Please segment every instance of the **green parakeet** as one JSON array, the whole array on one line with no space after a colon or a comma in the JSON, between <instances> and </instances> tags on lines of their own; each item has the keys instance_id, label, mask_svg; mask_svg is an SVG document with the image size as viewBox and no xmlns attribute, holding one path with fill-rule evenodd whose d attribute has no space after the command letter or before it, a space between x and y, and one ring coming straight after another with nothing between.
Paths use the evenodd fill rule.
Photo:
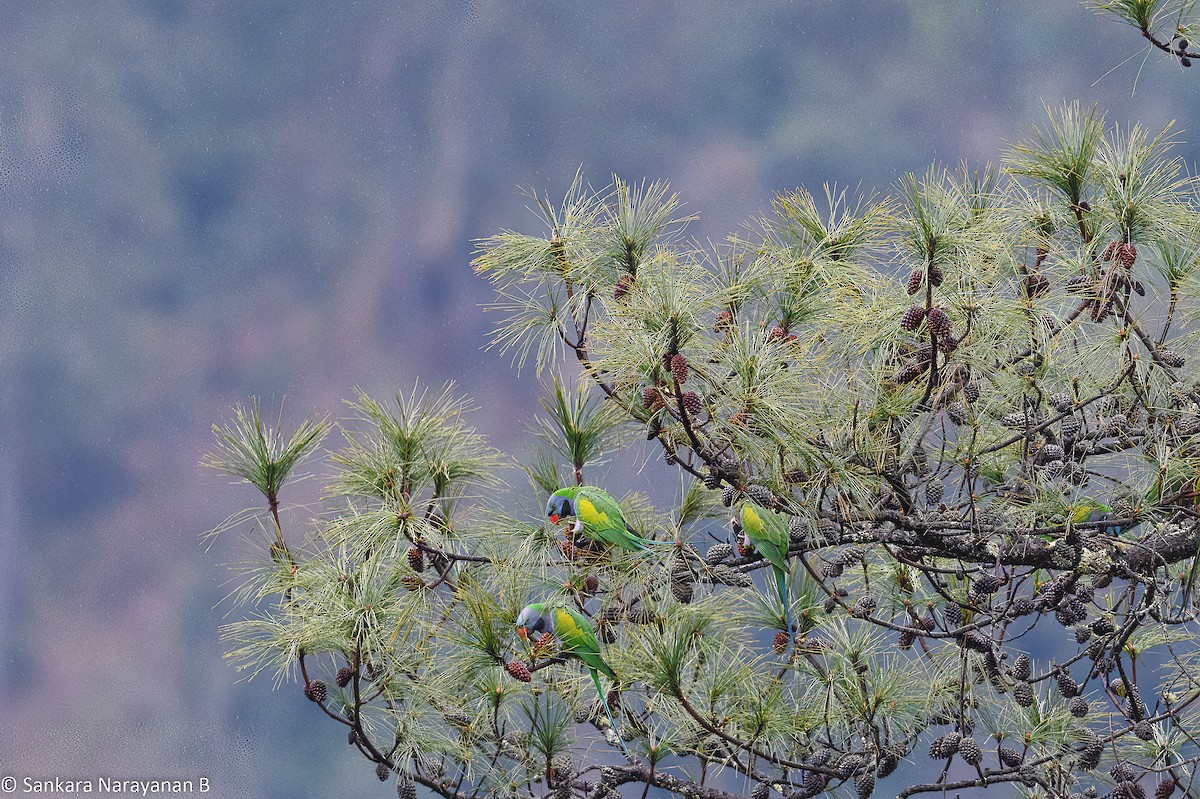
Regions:
<instances>
[{"instance_id":1,"label":"green parakeet","mask_svg":"<svg viewBox=\"0 0 1200 799\"><path fill-rule=\"evenodd\" d=\"M674 546L675 541L657 541L644 538L629 530L623 518L619 505L608 493L599 488L590 486L560 488L550 496L545 511L552 524L557 524L560 518L575 517L574 531L582 534L592 540L634 551L649 551L654 546Z\"/></svg>"},{"instance_id":2,"label":"green parakeet","mask_svg":"<svg viewBox=\"0 0 1200 799\"><path fill-rule=\"evenodd\" d=\"M603 673L616 683L616 674L601 656L599 641L589 621L574 609L542 603L534 603L525 607L516 618L516 629L522 639L537 641L545 634L554 635L559 643L560 653L580 659L588 669L592 678L612 728L623 750L625 748L599 680L599 673Z\"/></svg>"},{"instance_id":3,"label":"green parakeet","mask_svg":"<svg viewBox=\"0 0 1200 799\"><path fill-rule=\"evenodd\" d=\"M1074 524L1081 524L1087 522L1101 521L1105 515L1112 512L1112 508L1107 505L1090 500L1081 500L1080 502L1067 508L1070 520Z\"/></svg>"},{"instance_id":4,"label":"green parakeet","mask_svg":"<svg viewBox=\"0 0 1200 799\"><path fill-rule=\"evenodd\" d=\"M765 559L772 565L783 609L785 624L790 635L792 626L787 578L789 570L787 559L789 537L786 525L781 516L752 502L745 502L742 507L740 517L735 516L732 520L734 530Z\"/></svg>"}]
</instances>

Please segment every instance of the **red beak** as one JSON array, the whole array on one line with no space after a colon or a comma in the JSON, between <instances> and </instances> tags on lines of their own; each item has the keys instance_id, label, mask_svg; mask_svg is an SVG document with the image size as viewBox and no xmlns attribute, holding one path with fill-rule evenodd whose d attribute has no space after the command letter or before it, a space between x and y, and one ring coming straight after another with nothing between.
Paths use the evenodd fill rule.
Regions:
<instances>
[{"instance_id":1,"label":"red beak","mask_svg":"<svg viewBox=\"0 0 1200 799\"><path fill-rule=\"evenodd\" d=\"M523 627L518 627L517 630L518 634L522 640L528 640L528 633L527 628Z\"/></svg>"},{"instance_id":2,"label":"red beak","mask_svg":"<svg viewBox=\"0 0 1200 799\"><path fill-rule=\"evenodd\" d=\"M558 514L553 513L548 516L552 524L557 524L559 518Z\"/></svg>"}]
</instances>

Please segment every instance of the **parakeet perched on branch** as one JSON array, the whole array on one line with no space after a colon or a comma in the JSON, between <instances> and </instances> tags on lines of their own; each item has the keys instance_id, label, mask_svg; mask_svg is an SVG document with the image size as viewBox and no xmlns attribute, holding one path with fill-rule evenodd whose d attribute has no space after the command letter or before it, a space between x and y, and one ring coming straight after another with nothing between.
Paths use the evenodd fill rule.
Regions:
<instances>
[{"instance_id":1,"label":"parakeet perched on branch","mask_svg":"<svg viewBox=\"0 0 1200 799\"><path fill-rule=\"evenodd\" d=\"M608 493L599 488L591 486L563 487L552 494L547 502L546 513L553 525L563 518L575 518L574 532L581 533L593 541L617 546L632 551L649 551L655 546L674 546L675 541L658 541L647 539L629 530L623 518L619 505Z\"/></svg>"},{"instance_id":2,"label":"parakeet perched on branch","mask_svg":"<svg viewBox=\"0 0 1200 799\"><path fill-rule=\"evenodd\" d=\"M1112 513L1112 507L1093 500L1082 500L1067 508L1072 524L1102 521L1106 515Z\"/></svg>"},{"instance_id":3,"label":"parakeet perched on branch","mask_svg":"<svg viewBox=\"0 0 1200 799\"><path fill-rule=\"evenodd\" d=\"M744 537L745 541L757 551L772 566L782 604L785 624L790 635L792 625L787 578L789 570L787 559L789 540L787 526L779 514L765 509L752 502L746 502L742 507L740 517L733 517L732 522L735 533Z\"/></svg>"},{"instance_id":4,"label":"parakeet perched on branch","mask_svg":"<svg viewBox=\"0 0 1200 799\"><path fill-rule=\"evenodd\" d=\"M599 673L603 673L615 683L617 675L601 656L599 641L589 621L574 609L542 603L534 603L525 607L516 619L516 628L519 636L524 640L532 639L535 643L544 635L553 635L559 643L561 654L578 658L588 668L611 726L623 751L625 747L599 681Z\"/></svg>"}]
</instances>

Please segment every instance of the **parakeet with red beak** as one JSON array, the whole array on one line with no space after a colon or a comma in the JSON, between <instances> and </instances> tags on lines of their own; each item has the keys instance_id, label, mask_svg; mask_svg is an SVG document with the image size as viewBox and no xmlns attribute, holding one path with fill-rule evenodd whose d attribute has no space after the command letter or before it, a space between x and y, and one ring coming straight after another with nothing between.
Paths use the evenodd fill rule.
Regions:
<instances>
[{"instance_id":1,"label":"parakeet with red beak","mask_svg":"<svg viewBox=\"0 0 1200 799\"><path fill-rule=\"evenodd\" d=\"M779 514L765 509L752 502L745 502L742 507L740 517L734 515L732 522L735 533L744 537L746 543L753 547L772 566L782 604L785 624L790 635L792 626L787 578L789 570L787 561L789 544L789 537L786 525Z\"/></svg>"},{"instance_id":2,"label":"parakeet with red beak","mask_svg":"<svg viewBox=\"0 0 1200 799\"><path fill-rule=\"evenodd\" d=\"M544 635L551 634L558 640L561 654L574 657L582 661L589 671L609 721L621 747L625 748L599 679L599 673L603 673L616 683L616 674L601 656L599 641L589 621L574 609L542 603L534 603L525 607L516 618L516 629L521 639L537 641Z\"/></svg>"},{"instance_id":3,"label":"parakeet with red beak","mask_svg":"<svg viewBox=\"0 0 1200 799\"><path fill-rule=\"evenodd\" d=\"M655 546L674 546L675 541L657 541L645 538L629 530L617 502L606 492L599 488L591 486L572 486L559 489L550 496L546 508L546 514L554 525L564 518L576 519L573 530L596 542L617 546L632 551L649 551Z\"/></svg>"}]
</instances>

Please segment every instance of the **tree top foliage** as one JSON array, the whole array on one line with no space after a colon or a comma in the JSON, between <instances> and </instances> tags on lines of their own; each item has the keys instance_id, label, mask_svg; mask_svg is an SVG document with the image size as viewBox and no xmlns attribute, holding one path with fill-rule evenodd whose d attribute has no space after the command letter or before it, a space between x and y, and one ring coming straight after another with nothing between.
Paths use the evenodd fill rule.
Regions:
<instances>
[{"instance_id":1,"label":"tree top foliage","mask_svg":"<svg viewBox=\"0 0 1200 799\"><path fill-rule=\"evenodd\" d=\"M578 364L579 388L555 376L534 431L541 447L521 465L529 485L515 489L498 480L504 459L462 418L470 403L452 390L400 394L389 404L359 393L328 457L327 508L297 543L278 496L292 468L313 454L331 428L306 420L289 437L253 410L220 427L211 465L258 486L268 504L261 524L270 558L248 569L235 598L256 611L223 631L239 667L293 679L403 797L422 788L449 799L487 795L597 799L653 789L688 797L870 795L887 778L901 797L985 788L1051 797L1189 793L1197 759L1196 561L1200 546L1200 384L1195 379L1200 223L1196 181L1172 153L1173 132L1110 125L1097 110L1067 103L1010 147L999 166L938 168L907 175L886 195L860 195L835 186L779 194L769 212L718 244L690 241L684 205L665 183L621 180L595 190L578 175L561 201L534 196L542 231L501 233L479 241L474 265L497 289L495 348L542 374ZM641 493L612 500L597 488L541 509L556 488L590 485L607 457L643 441L687 479L672 507L656 507ZM1148 34L1161 1L1102 4ZM562 628L544 632L557 607Z\"/></svg>"}]
</instances>

